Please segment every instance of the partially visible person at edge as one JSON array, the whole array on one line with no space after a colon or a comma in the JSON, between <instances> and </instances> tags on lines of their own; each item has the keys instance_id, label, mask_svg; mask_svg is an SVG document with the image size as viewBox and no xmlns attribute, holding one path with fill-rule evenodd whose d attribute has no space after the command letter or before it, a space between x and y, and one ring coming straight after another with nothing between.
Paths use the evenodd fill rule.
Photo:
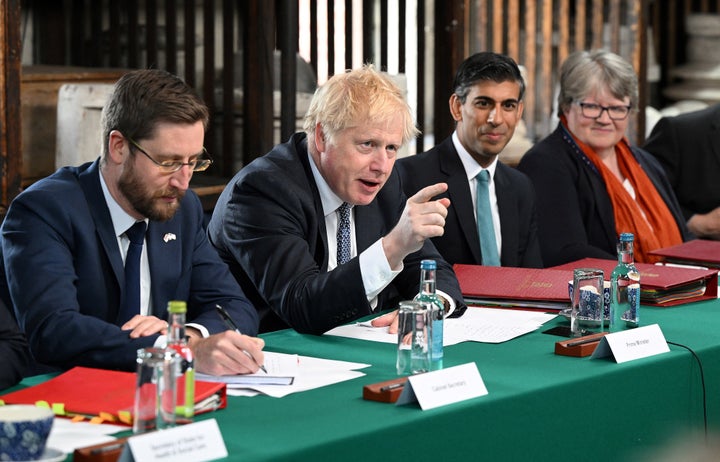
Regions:
<instances>
[{"instance_id":1,"label":"partially visible person at edge","mask_svg":"<svg viewBox=\"0 0 720 462\"><path fill-rule=\"evenodd\" d=\"M643 147L656 157L662 165L680 205L688 227L692 233L701 238L720 240L720 163L720 103L702 110L682 114L672 117L664 117L657 122Z\"/></svg>"},{"instance_id":2,"label":"partially visible person at edge","mask_svg":"<svg viewBox=\"0 0 720 462\"><path fill-rule=\"evenodd\" d=\"M335 75L316 91L304 120L304 129L239 171L229 183L219 199L208 228L210 239L260 313L262 331L291 327L300 332L318 334L355 319L395 307L400 299L410 299L418 292L421 259L437 260L437 286L450 310L460 315L465 307L454 272L436 250L429 238L442 235L449 199L430 200L447 189L447 184L436 184L425 188L409 199L403 194L398 174L393 168L398 150L417 133L409 108L401 91L387 75L366 67ZM396 310L373 320L378 325L391 325L396 319Z\"/></svg>"},{"instance_id":3,"label":"partially visible person at edge","mask_svg":"<svg viewBox=\"0 0 720 462\"><path fill-rule=\"evenodd\" d=\"M0 293L4 302L14 308L18 321L28 340L34 359L40 364L62 369L78 366L135 370L137 349L165 344L169 300L187 300L187 333L198 371L216 375L255 372L263 361L263 340L246 336L258 333L257 313L207 239L200 200L188 187L194 171L203 171L211 162L202 145L209 115L206 106L189 86L175 76L161 70L137 70L120 77L102 112L103 145L100 159L75 167L65 167L23 191L11 204L2 227L2 269ZM142 247L133 267L134 281L126 280L124 267L133 229L144 229L133 245ZM223 305L246 335L227 330L214 305Z\"/></svg>"},{"instance_id":4,"label":"partially visible person at edge","mask_svg":"<svg viewBox=\"0 0 720 462\"><path fill-rule=\"evenodd\" d=\"M618 235L626 231L635 235L635 259L639 262L653 262L650 251L678 244L691 238L676 198L661 166L653 156L639 148L630 145L625 135L630 114L638 109L638 81L632 66L620 56L605 50L575 52L566 59L561 68L558 108L560 123L554 132L539 142L524 155L518 166L534 183L538 201L539 234L544 264L549 267L587 257L615 259Z\"/></svg>"},{"instance_id":5,"label":"partially visible person at edge","mask_svg":"<svg viewBox=\"0 0 720 462\"><path fill-rule=\"evenodd\" d=\"M31 363L31 357L25 337L18 327L13 315L11 311L0 300L0 359L0 391L12 386L18 383L28 371L28 368Z\"/></svg>"},{"instance_id":6,"label":"partially visible person at edge","mask_svg":"<svg viewBox=\"0 0 720 462\"><path fill-rule=\"evenodd\" d=\"M537 230L535 199L532 183L525 175L499 161L498 156L509 142L522 116L525 83L518 66L511 57L491 52L480 52L469 57L458 67L449 101L449 108L456 125L454 133L429 151L400 159L397 164L405 193L410 196L426 186L440 182L448 183L448 190L440 196L451 199L443 235L431 239L448 263L495 265L539 268L543 266ZM489 259L482 251L484 247L482 227L478 222L478 176L484 171L488 172L488 187L489 205L494 231L485 237L496 250Z\"/></svg>"}]
</instances>

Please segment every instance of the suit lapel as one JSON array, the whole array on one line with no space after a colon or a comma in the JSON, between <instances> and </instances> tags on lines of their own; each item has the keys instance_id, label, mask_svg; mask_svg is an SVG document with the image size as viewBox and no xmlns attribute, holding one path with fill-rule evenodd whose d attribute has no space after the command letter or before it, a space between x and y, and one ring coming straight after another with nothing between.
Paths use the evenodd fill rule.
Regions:
<instances>
[{"instance_id":1,"label":"suit lapel","mask_svg":"<svg viewBox=\"0 0 720 462\"><path fill-rule=\"evenodd\" d=\"M518 229L519 220L516 193L504 169L506 167L498 161L496 171L494 178L496 194L498 203L498 210L502 235L502 243L501 264L504 266L517 266L518 262L512 257L517 254L517 250L519 245L517 232L513 232Z\"/></svg>"},{"instance_id":2,"label":"suit lapel","mask_svg":"<svg viewBox=\"0 0 720 462\"><path fill-rule=\"evenodd\" d=\"M718 105L713 113L713 119L710 126L710 130L708 131L707 136L708 142L715 156L720 160L720 105Z\"/></svg>"},{"instance_id":3,"label":"suit lapel","mask_svg":"<svg viewBox=\"0 0 720 462\"><path fill-rule=\"evenodd\" d=\"M481 254L479 242L479 238L467 174L451 139L447 138L440 147L439 164L440 171L445 175L448 186L448 194L456 214L461 233L470 248L475 261L481 261Z\"/></svg>"},{"instance_id":4,"label":"suit lapel","mask_svg":"<svg viewBox=\"0 0 720 462\"><path fill-rule=\"evenodd\" d=\"M97 234L115 275L118 284L124 284L124 267L122 258L113 226L109 210L107 206L100 182L99 162L96 160L87 170L79 175L78 180L89 205L90 213L92 214L95 227Z\"/></svg>"},{"instance_id":5,"label":"suit lapel","mask_svg":"<svg viewBox=\"0 0 720 462\"><path fill-rule=\"evenodd\" d=\"M322 272L327 272L329 250L328 252L327 232L325 224L325 216L319 192L309 162L307 144L307 138L300 142L305 145L295 150L295 155L300 163L306 176L307 181L310 187L311 196L315 210L317 225L317 241L315 244L318 250L323 249L320 256L317 251L313 252L316 257L316 262Z\"/></svg>"}]
</instances>

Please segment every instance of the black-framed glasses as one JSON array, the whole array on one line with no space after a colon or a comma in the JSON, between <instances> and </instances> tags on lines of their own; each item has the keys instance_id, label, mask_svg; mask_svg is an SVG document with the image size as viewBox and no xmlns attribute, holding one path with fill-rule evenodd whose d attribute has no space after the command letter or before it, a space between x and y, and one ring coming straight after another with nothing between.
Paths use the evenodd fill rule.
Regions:
<instances>
[{"instance_id":1,"label":"black-framed glasses","mask_svg":"<svg viewBox=\"0 0 720 462\"><path fill-rule=\"evenodd\" d=\"M630 105L603 106L593 103L577 102L578 106L580 106L582 115L587 118L595 119L600 117L604 111L607 111L609 117L613 120L623 120L628 117L631 107Z\"/></svg>"},{"instance_id":2,"label":"black-framed glasses","mask_svg":"<svg viewBox=\"0 0 720 462\"><path fill-rule=\"evenodd\" d=\"M204 146L202 152L199 157L188 162L182 162L175 160L171 160L159 162L157 161L144 150L139 144L129 137L125 136L132 146L143 154L155 164L163 173L173 173L179 171L184 166L189 166L193 172L200 172L208 169L213 162Z\"/></svg>"}]
</instances>

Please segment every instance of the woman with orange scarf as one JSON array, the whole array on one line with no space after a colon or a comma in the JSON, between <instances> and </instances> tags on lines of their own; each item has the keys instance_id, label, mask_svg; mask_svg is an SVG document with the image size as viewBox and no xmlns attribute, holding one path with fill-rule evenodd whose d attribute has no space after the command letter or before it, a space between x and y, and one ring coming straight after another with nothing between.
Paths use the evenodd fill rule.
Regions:
<instances>
[{"instance_id":1,"label":"woman with orange scarf","mask_svg":"<svg viewBox=\"0 0 720 462\"><path fill-rule=\"evenodd\" d=\"M630 145L625 135L630 113L638 108L638 81L632 66L620 56L604 50L574 52L562 64L558 102L560 122L556 130L526 153L517 167L533 181L537 197L539 235L543 260L548 267L588 257L615 259L617 238L620 233L629 232L635 234L634 259L639 262L653 262L650 251L680 243L692 237L687 228L676 198L660 165L649 153Z\"/></svg>"}]
</instances>

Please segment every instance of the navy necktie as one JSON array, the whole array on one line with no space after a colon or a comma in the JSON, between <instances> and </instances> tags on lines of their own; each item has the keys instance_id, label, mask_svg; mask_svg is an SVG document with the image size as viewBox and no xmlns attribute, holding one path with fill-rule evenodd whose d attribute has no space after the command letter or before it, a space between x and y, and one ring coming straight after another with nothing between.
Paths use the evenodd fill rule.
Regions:
<instances>
[{"instance_id":1,"label":"navy necktie","mask_svg":"<svg viewBox=\"0 0 720 462\"><path fill-rule=\"evenodd\" d=\"M122 325L129 320L135 315L140 313L140 266L143 245L146 228L146 224L143 220L132 225L125 233L130 242L128 248L125 261L125 286L122 298L122 303L118 317L118 325Z\"/></svg>"},{"instance_id":2,"label":"navy necktie","mask_svg":"<svg viewBox=\"0 0 720 462\"><path fill-rule=\"evenodd\" d=\"M351 242L350 215L351 207L348 203L344 202L337 210L338 214L338 226L336 238L337 248L337 265L339 266L350 260L351 256Z\"/></svg>"},{"instance_id":3,"label":"navy necktie","mask_svg":"<svg viewBox=\"0 0 720 462\"><path fill-rule=\"evenodd\" d=\"M489 172L486 170L482 170L476 177L477 181L477 223L479 235L482 257L482 264L486 266L500 266L491 208L489 192Z\"/></svg>"}]
</instances>

